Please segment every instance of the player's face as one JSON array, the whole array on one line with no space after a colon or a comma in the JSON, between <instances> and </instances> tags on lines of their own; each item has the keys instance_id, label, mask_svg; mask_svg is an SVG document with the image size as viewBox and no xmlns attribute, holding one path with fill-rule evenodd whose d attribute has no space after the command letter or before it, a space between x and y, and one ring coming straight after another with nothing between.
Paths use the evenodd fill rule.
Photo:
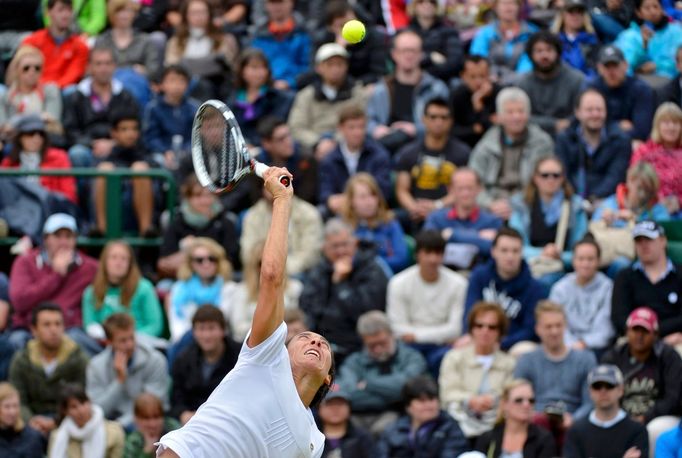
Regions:
<instances>
[{"instance_id":1,"label":"player's face","mask_svg":"<svg viewBox=\"0 0 682 458\"><path fill-rule=\"evenodd\" d=\"M317 333L306 331L295 336L288 345L288 350L293 372L314 373L318 374L323 377L328 376L332 362L332 354L329 342L323 337Z\"/></svg>"}]
</instances>

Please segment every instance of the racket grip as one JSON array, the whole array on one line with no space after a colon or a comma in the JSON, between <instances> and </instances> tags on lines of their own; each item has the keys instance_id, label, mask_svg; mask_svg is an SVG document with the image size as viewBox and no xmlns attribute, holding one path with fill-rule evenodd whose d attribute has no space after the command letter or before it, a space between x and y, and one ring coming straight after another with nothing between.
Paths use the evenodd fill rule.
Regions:
<instances>
[{"instance_id":1,"label":"racket grip","mask_svg":"<svg viewBox=\"0 0 682 458\"><path fill-rule=\"evenodd\" d=\"M263 178L264 173L269 167L262 163L257 161L253 161L254 163L254 170L257 176ZM279 182L286 187L290 186L291 181L289 177L285 175L279 176Z\"/></svg>"}]
</instances>

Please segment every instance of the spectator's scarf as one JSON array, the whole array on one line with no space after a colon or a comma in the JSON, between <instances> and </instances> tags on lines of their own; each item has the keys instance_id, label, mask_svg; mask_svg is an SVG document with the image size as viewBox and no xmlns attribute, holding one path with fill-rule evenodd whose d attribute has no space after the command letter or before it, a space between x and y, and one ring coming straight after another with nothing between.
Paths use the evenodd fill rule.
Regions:
<instances>
[{"instance_id":1,"label":"spectator's scarf","mask_svg":"<svg viewBox=\"0 0 682 458\"><path fill-rule=\"evenodd\" d=\"M95 404L91 404L92 414L92 418L80 429L71 418L67 416L62 422L56 433L54 443L48 458L67 458L69 441L72 439L82 443L82 456L90 458L104 458L106 449L106 436L104 418L102 409Z\"/></svg>"},{"instance_id":2,"label":"spectator's scarf","mask_svg":"<svg viewBox=\"0 0 682 458\"><path fill-rule=\"evenodd\" d=\"M551 227L558 223L561 213L562 208L562 204L564 200L564 192L561 190L555 193L551 200L547 203L538 197L540 199L541 209L544 216L544 222L547 227Z\"/></svg>"},{"instance_id":3,"label":"spectator's scarf","mask_svg":"<svg viewBox=\"0 0 682 458\"><path fill-rule=\"evenodd\" d=\"M285 21L281 23L270 21L268 24L268 31L278 40L282 40L287 35L294 31L295 26L295 22L292 16Z\"/></svg>"}]
</instances>

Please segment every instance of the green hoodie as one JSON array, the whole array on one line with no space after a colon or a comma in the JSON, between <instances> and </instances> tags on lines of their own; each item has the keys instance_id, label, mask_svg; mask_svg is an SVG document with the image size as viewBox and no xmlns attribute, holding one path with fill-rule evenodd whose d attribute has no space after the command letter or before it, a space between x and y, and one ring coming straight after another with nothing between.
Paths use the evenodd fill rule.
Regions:
<instances>
[{"instance_id":1,"label":"green hoodie","mask_svg":"<svg viewBox=\"0 0 682 458\"><path fill-rule=\"evenodd\" d=\"M63 385L67 383L78 383L85 387L85 375L88 359L82 349L72 340L68 336L64 336L57 354L57 366L50 376L46 375L43 362L40 355L37 341L33 339L29 341L26 347L15 354L10 365L9 380L17 389L20 393L22 418L27 422L35 415L43 415L53 417L57 415L59 393Z\"/></svg>"}]
</instances>

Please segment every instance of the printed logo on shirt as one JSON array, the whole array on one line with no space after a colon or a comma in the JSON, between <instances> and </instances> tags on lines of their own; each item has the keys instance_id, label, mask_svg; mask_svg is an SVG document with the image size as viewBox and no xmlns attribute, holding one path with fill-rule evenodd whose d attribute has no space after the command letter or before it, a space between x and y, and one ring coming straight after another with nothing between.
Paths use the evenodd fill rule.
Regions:
<instances>
[{"instance_id":1,"label":"printed logo on shirt","mask_svg":"<svg viewBox=\"0 0 682 458\"><path fill-rule=\"evenodd\" d=\"M457 167L452 162L444 160L440 157L428 156L424 156L422 162L414 165L411 171L411 175L415 181L415 186L420 189L427 190L433 190L449 185L453 173Z\"/></svg>"},{"instance_id":2,"label":"printed logo on shirt","mask_svg":"<svg viewBox=\"0 0 682 458\"><path fill-rule=\"evenodd\" d=\"M494 280L491 280L488 286L483 289L482 294L482 301L497 303L504 309L507 316L510 320L514 320L519 314L523 306L521 302L510 296L504 291L497 291Z\"/></svg>"},{"instance_id":3,"label":"printed logo on shirt","mask_svg":"<svg viewBox=\"0 0 682 458\"><path fill-rule=\"evenodd\" d=\"M654 379L646 375L641 376L627 381L624 386L624 395L622 403L623 409L633 416L644 415L652 408L659 394L659 390L656 386ZM648 373L653 371L649 368Z\"/></svg>"}]
</instances>

